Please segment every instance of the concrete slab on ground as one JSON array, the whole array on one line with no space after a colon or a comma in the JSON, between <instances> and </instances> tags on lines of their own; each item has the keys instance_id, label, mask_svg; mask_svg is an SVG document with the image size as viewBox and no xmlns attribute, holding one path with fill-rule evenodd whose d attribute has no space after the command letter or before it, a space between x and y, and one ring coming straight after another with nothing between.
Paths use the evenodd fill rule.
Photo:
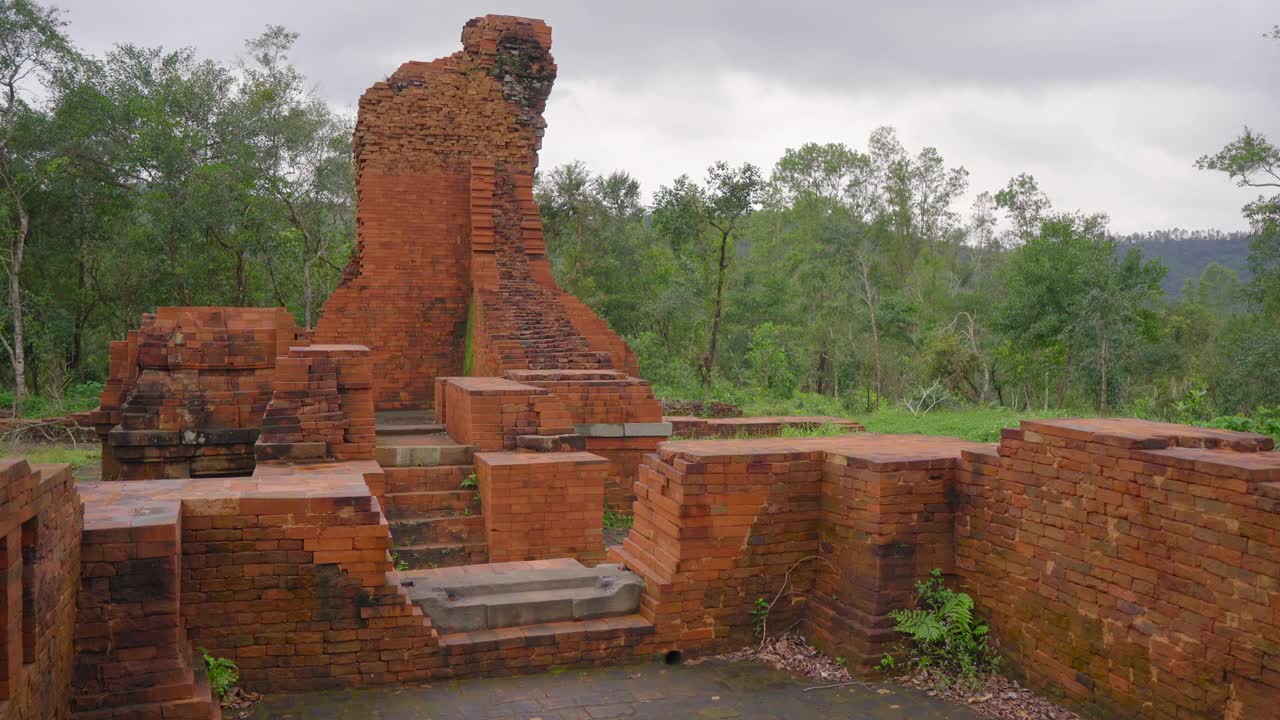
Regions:
<instances>
[{"instance_id":1,"label":"concrete slab on ground","mask_svg":"<svg viewBox=\"0 0 1280 720\"><path fill-rule=\"evenodd\" d=\"M603 564L588 568L571 558L539 561L499 563L461 568L424 569L393 573L388 580L402 586L411 601L419 605L442 632L458 632L627 615L637 611L644 584L639 576L616 565Z\"/></svg>"},{"instance_id":2,"label":"concrete slab on ground","mask_svg":"<svg viewBox=\"0 0 1280 720\"><path fill-rule=\"evenodd\" d=\"M639 664L601 669L561 670L529 676L444 682L426 686L369 690L349 690L269 696L257 707L250 720L350 720L369 718L429 718L433 720L588 720L603 718L661 719L822 720L978 720L973 710L889 683L808 691L804 688L822 684L756 663L711 661L695 665Z\"/></svg>"}]
</instances>

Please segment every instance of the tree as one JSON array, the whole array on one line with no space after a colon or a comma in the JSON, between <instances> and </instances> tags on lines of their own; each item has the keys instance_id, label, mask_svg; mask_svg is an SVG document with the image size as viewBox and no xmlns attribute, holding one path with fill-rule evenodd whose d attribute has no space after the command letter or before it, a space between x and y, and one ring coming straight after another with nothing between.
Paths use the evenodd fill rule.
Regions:
<instances>
[{"instance_id":1,"label":"tree","mask_svg":"<svg viewBox=\"0 0 1280 720\"><path fill-rule=\"evenodd\" d=\"M291 228L301 241L297 256L302 269L304 326L311 329L314 304L314 267L353 230L354 189L350 140L352 129L349 119L337 115L308 87L304 76L288 62L288 53L300 35L279 26L269 26L261 35L245 43L251 60L241 60L240 67L245 79L240 91L242 122L250 133L248 139L257 168L257 181L261 194L278 202ZM274 263L275 248L265 248L261 256L282 303L283 299Z\"/></svg>"},{"instance_id":2,"label":"tree","mask_svg":"<svg viewBox=\"0 0 1280 720\"><path fill-rule=\"evenodd\" d=\"M686 176L677 179L671 187L662 187L655 195L654 213L657 224L667 232L677 247L695 241L709 230L714 238L711 251L715 259L712 315L707 347L701 362L703 384L710 383L720 338L720 329L724 306L724 293L728 269L733 257L740 224L757 206L764 185L758 169L748 162L734 169L722 160L709 166L704 184L699 186Z\"/></svg>"},{"instance_id":3,"label":"tree","mask_svg":"<svg viewBox=\"0 0 1280 720\"><path fill-rule=\"evenodd\" d=\"M1039 232L1042 223L1050 213L1051 204L1047 196L1040 188L1034 177L1026 173L1022 173L1009 181L1005 188L997 192L994 197L996 207L1007 211L1014 225L1012 240L1025 243Z\"/></svg>"},{"instance_id":4,"label":"tree","mask_svg":"<svg viewBox=\"0 0 1280 720\"><path fill-rule=\"evenodd\" d=\"M0 336L13 365L15 397L21 402L28 394L26 379L26 342L22 274L32 220L26 197L49 174L63 161L43 150L39 131L47 121L46 113L29 105L30 82L48 81L75 59L75 54L63 33L66 24L56 8L44 8L29 0L0 0L0 117L0 180L7 200L2 218L8 249L5 268L8 276L7 297L12 328L12 339Z\"/></svg>"},{"instance_id":5,"label":"tree","mask_svg":"<svg viewBox=\"0 0 1280 720\"><path fill-rule=\"evenodd\" d=\"M1261 303L1273 313L1280 313L1280 192L1269 195L1262 194L1243 207L1243 214L1249 221L1255 235L1250 246L1251 291L1255 300ZM1265 136L1246 127L1240 137L1229 143L1216 154L1203 156L1197 162L1197 168L1225 172L1238 186L1268 190L1280 189L1280 148L1267 140Z\"/></svg>"}]
</instances>

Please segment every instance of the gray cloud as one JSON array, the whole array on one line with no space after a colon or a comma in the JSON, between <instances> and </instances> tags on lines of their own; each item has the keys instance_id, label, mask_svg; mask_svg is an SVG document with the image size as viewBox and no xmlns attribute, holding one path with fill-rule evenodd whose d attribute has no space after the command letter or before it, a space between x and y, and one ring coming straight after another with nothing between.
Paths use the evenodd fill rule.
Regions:
<instances>
[{"instance_id":1,"label":"gray cloud","mask_svg":"<svg viewBox=\"0 0 1280 720\"><path fill-rule=\"evenodd\" d=\"M77 44L98 53L117 42L196 47L205 55L230 60L266 23L283 24L303 34L293 59L333 104L352 108L362 90L407 59L427 60L454 52L464 20L488 12L540 16L552 24L560 75L549 105L543 166L581 158L600 172L620 168L636 173L649 192L684 171L697 175L715 158L770 165L784 149L811 140L863 145L871 129L884 124L896 125L908 146L936 145L950 163L968 166L974 190L995 189L1020 170L1035 173L1059 208L1107 211L1119 232L1169 226L1242 228L1239 207L1251 194L1192 166L1196 156L1219 148L1246 124L1280 137L1280 43L1260 38L1280 17L1270 2L1242 0L1210 2L1184 0L829 2L655 0L639 3L500 0L485 6L455 2L296 0L225 0L220 4L155 0L63 0Z\"/></svg>"}]
</instances>

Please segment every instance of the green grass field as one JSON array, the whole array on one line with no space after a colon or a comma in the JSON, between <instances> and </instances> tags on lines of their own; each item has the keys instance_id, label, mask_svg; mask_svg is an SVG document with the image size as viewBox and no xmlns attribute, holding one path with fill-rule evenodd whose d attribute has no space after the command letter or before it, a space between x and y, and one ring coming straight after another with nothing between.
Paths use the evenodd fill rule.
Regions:
<instances>
[{"instance_id":1,"label":"green grass field","mask_svg":"<svg viewBox=\"0 0 1280 720\"><path fill-rule=\"evenodd\" d=\"M33 464L69 464L75 469L100 460L100 448L95 444L82 442L78 448L62 444L19 444L1 443L0 448L0 458L15 457L23 457Z\"/></svg>"},{"instance_id":2,"label":"green grass field","mask_svg":"<svg viewBox=\"0 0 1280 720\"><path fill-rule=\"evenodd\" d=\"M922 416L913 416L908 411L898 408L886 408L874 413L852 417L863 424L869 432L880 433L942 435L983 442L997 442L1002 428L1017 428L1020 420L1051 417L1076 417L1091 416L1097 414L1087 411L1016 412L1006 408L976 407L957 409L938 409Z\"/></svg>"}]
</instances>

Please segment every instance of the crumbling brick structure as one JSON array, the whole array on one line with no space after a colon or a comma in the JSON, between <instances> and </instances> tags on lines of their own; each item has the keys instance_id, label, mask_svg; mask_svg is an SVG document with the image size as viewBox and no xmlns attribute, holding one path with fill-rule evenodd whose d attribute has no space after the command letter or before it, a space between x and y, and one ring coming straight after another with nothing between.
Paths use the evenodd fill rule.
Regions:
<instances>
[{"instance_id":1,"label":"crumbling brick structure","mask_svg":"<svg viewBox=\"0 0 1280 720\"><path fill-rule=\"evenodd\" d=\"M373 378L369 349L356 345L314 345L290 348L287 356L278 358L272 397L262 422L262 430L256 446L257 461L373 460L375 441L375 419L372 398Z\"/></svg>"},{"instance_id":2,"label":"crumbling brick structure","mask_svg":"<svg viewBox=\"0 0 1280 720\"><path fill-rule=\"evenodd\" d=\"M124 480L236 475L253 471L254 447L263 415L272 396L276 357L288 354L289 347L306 343L305 335L295 327L292 316L281 308L194 307L163 307L144 317L140 329L130 332L126 340L111 343L111 370L92 422L102 442L103 478Z\"/></svg>"},{"instance_id":3,"label":"crumbling brick structure","mask_svg":"<svg viewBox=\"0 0 1280 720\"><path fill-rule=\"evenodd\" d=\"M83 508L68 466L30 466L24 459L0 459L0 564L3 586L0 590L0 717L9 720L62 720L71 716L66 696L71 685L74 666L73 636L76 619L76 591L80 576L80 545Z\"/></svg>"},{"instance_id":4,"label":"crumbling brick structure","mask_svg":"<svg viewBox=\"0 0 1280 720\"><path fill-rule=\"evenodd\" d=\"M374 353L378 409L431 407L435 377L462 375L467 343L473 350L472 375L496 375L509 368L613 368L636 372L634 354L592 311L556 287L546 256L539 213L532 194L532 181L545 124L542 113L557 71L550 50L551 30L543 21L487 15L468 22L462 33L463 51L435 61L405 63L384 82L375 83L361 98L354 144L357 181L357 247L341 283L327 301L315 334L316 342L366 344Z\"/></svg>"}]
</instances>

